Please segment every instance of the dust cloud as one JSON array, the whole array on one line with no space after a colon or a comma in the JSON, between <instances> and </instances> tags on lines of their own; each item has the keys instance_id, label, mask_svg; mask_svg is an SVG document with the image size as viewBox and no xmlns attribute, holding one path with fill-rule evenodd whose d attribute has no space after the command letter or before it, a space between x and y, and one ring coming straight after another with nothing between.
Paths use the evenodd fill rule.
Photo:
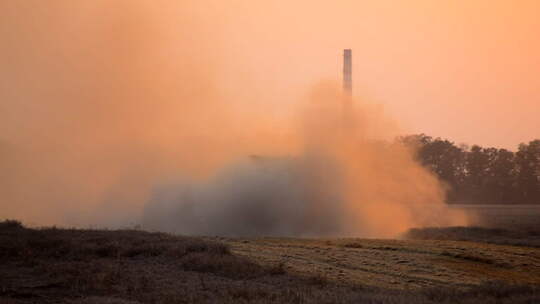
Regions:
<instances>
[{"instance_id":1,"label":"dust cloud","mask_svg":"<svg viewBox=\"0 0 540 304\"><path fill-rule=\"evenodd\" d=\"M0 37L3 41L0 77L0 168L1 218L16 218L33 225L120 227L140 224L145 229L190 234L313 236L341 235L393 237L411 227L457 225L466 225L466 217L447 208L444 203L445 191L436 178L417 164L412 150L388 139L399 131L378 105L344 96L334 81L292 88L305 96L293 102L283 97L267 81L249 80L249 66L233 55L224 29L229 24L232 9L220 14L221 2L187 1L108 1L76 2L63 0L50 3L34 1L1 3ZM280 108L280 113L268 111L271 106Z\"/></svg>"}]
</instances>

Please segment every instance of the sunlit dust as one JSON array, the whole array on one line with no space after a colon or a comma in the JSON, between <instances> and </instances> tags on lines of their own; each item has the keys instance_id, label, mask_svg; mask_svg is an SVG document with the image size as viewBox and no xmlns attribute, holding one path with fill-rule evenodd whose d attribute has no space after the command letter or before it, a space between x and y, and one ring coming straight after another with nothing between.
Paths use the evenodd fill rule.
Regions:
<instances>
[{"instance_id":1,"label":"sunlit dust","mask_svg":"<svg viewBox=\"0 0 540 304\"><path fill-rule=\"evenodd\" d=\"M325 59L336 63L335 75L317 77L300 69L286 66L287 61L277 57L256 66L268 71L251 78L250 57L239 60L227 43L239 42L238 35L253 36L250 28L239 28L232 34L228 20L235 16L229 7L219 15L220 2L210 1L216 6L207 10L204 2L184 1L151 3L143 1L107 1L77 2L61 0L53 3L27 2L10 1L0 4L3 14L0 29L10 28L10 33L0 32L4 41L0 87L1 218L17 218L34 225L104 226L115 227L140 224L147 229L193 234L318 236L325 235L394 237L412 227L467 225L466 216L445 206L445 189L434 176L415 161L414 151L392 140L400 131L397 121L387 115L380 105L362 97L360 88L354 98L343 95L339 81L340 48ZM290 71L291 81L288 87L269 75L274 68ZM244 51L255 52L267 42L262 45L236 45ZM288 39L287 33L282 29L275 33Z\"/></svg>"}]
</instances>

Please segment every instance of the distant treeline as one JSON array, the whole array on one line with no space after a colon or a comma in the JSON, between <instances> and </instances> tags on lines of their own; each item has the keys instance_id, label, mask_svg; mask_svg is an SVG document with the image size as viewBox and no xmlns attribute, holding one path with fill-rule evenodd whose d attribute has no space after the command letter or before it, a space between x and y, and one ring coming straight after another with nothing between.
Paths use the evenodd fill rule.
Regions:
<instances>
[{"instance_id":1,"label":"distant treeline","mask_svg":"<svg viewBox=\"0 0 540 304\"><path fill-rule=\"evenodd\" d=\"M540 140L533 140L527 144L523 143L518 146L517 153L506 149L486 148L476 145L470 147L463 145L457 146L453 142L420 134L401 137L400 140L409 145L418 145L417 156L419 161L437 175L449 187L448 196L449 203L510 204L540 204Z\"/></svg>"}]
</instances>

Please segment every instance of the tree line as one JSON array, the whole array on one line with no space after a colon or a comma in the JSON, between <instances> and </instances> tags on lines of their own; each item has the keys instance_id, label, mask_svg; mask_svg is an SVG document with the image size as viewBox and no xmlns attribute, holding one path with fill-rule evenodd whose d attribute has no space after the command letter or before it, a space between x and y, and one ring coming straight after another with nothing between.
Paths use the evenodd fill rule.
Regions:
<instances>
[{"instance_id":1,"label":"tree line","mask_svg":"<svg viewBox=\"0 0 540 304\"><path fill-rule=\"evenodd\" d=\"M415 146L417 160L424 166L436 174L443 183L448 186L448 203L513 204L540 204L540 139L520 144L516 152L503 149L489 147L457 145L450 141L445 139L431 137L424 134L404 136L398 139L406 144Z\"/></svg>"}]
</instances>

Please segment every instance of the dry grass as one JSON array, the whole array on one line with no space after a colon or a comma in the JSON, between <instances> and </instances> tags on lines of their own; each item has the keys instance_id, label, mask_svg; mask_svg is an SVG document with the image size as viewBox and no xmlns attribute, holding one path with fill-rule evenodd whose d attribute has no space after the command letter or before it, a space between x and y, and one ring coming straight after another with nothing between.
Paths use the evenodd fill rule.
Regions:
<instances>
[{"instance_id":1,"label":"dry grass","mask_svg":"<svg viewBox=\"0 0 540 304\"><path fill-rule=\"evenodd\" d=\"M540 301L540 293L528 280L488 284L479 281L463 286L456 284L434 290L444 284L421 284L414 290L399 289L401 282L387 288L385 280L392 275L394 280L406 282L410 278L397 274L401 269L378 265L378 271L372 273L369 267L359 262L380 255L374 262L388 261L397 265L405 265L387 255L406 255L401 258L412 264L419 264L422 259L417 260L413 249L419 247L398 241L257 239L249 240L204 239L128 230L111 231L62 229L27 229L13 221L0 222L0 304L24 303L121 304L150 303L382 303L531 303ZM439 248L433 256L440 264L451 263L497 267L498 260L493 257L493 264L444 255L442 251L455 252L450 249ZM433 244L425 240L429 252ZM365 280L351 280L355 275ZM529 261L530 257L519 261Z\"/></svg>"},{"instance_id":2,"label":"dry grass","mask_svg":"<svg viewBox=\"0 0 540 304\"><path fill-rule=\"evenodd\" d=\"M326 240L306 239L262 238L248 240L228 239L232 252L246 257L263 265L284 262L288 272L307 276L321 274L330 281L346 284L354 284L372 288L382 288L400 290L451 287L461 289L473 288L488 280L499 280L508 284L535 285L540 284L540 249L467 242L428 240L380 240L358 239L332 239Z\"/></svg>"}]
</instances>

